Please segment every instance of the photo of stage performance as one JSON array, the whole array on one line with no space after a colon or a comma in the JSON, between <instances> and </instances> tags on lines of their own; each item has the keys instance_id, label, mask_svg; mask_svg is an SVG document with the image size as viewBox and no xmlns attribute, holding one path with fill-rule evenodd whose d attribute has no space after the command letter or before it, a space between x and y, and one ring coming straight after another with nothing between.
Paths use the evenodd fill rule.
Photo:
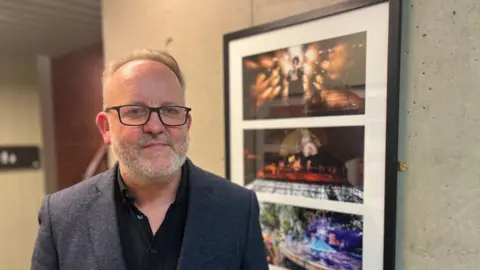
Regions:
<instances>
[{"instance_id":1,"label":"photo of stage performance","mask_svg":"<svg viewBox=\"0 0 480 270\"><path fill-rule=\"evenodd\" d=\"M245 57L242 62L243 82L243 104L244 120L321 116L356 115L365 113L366 42L366 32L352 34L281 49Z\"/></svg>"},{"instance_id":2,"label":"photo of stage performance","mask_svg":"<svg viewBox=\"0 0 480 270\"><path fill-rule=\"evenodd\" d=\"M364 126L350 126L346 127L285 129L244 130L244 185L258 192L269 193L283 195L301 196L309 198L358 203L363 203L363 192Z\"/></svg>"},{"instance_id":3,"label":"photo of stage performance","mask_svg":"<svg viewBox=\"0 0 480 270\"><path fill-rule=\"evenodd\" d=\"M260 221L269 264L286 269L293 270L334 270L338 269L351 270L362 270L363 246L363 216L304 208L287 205L260 202Z\"/></svg>"}]
</instances>

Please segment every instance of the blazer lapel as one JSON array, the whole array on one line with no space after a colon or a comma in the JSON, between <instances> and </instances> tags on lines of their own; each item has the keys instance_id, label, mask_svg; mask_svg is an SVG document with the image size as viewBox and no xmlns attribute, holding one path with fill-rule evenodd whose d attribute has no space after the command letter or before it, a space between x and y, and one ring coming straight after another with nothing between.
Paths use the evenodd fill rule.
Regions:
<instances>
[{"instance_id":1,"label":"blazer lapel","mask_svg":"<svg viewBox=\"0 0 480 270\"><path fill-rule=\"evenodd\" d=\"M115 269L122 270L126 269L122 254L121 245L119 236L114 197L114 179L116 170L116 165L105 174L101 175L98 179L98 183L95 195L89 203L89 208L87 214L87 218L89 226L89 231L97 264L97 269Z\"/></svg>"},{"instance_id":2,"label":"blazer lapel","mask_svg":"<svg viewBox=\"0 0 480 270\"><path fill-rule=\"evenodd\" d=\"M207 240L205 237L206 233L211 231L213 227L214 215L210 212L212 211L211 206L216 203L212 201L214 197L213 194L214 190L203 181L204 176L201 170L195 166L187 158L187 165L189 168L190 187L187 220L185 227L184 238L179 261L178 269L183 270L187 270L202 269L202 266L205 253L209 251Z\"/></svg>"}]
</instances>

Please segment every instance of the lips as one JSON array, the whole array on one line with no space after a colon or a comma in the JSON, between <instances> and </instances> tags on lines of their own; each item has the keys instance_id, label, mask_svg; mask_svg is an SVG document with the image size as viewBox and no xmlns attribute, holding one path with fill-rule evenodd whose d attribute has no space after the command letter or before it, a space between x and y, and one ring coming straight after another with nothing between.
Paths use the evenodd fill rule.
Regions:
<instances>
[{"instance_id":1,"label":"lips","mask_svg":"<svg viewBox=\"0 0 480 270\"><path fill-rule=\"evenodd\" d=\"M164 142L151 142L146 144L142 147L144 148L157 147L166 147L171 146L168 143Z\"/></svg>"}]
</instances>

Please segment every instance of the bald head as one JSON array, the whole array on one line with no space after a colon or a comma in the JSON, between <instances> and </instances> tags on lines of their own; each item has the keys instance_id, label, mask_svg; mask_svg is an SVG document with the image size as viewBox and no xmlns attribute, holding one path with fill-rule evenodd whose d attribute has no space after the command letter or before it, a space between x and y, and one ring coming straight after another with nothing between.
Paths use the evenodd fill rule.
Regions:
<instances>
[{"instance_id":1,"label":"bald head","mask_svg":"<svg viewBox=\"0 0 480 270\"><path fill-rule=\"evenodd\" d=\"M103 98L104 107L112 105L108 105L112 90L118 90L118 86L123 82L127 82L137 76L144 74L156 74L159 76L169 76L174 75L183 92L185 89L185 84L183 75L177 62L173 56L166 52L153 50L135 50L124 58L117 61L113 61L107 65L103 73ZM111 86L113 80L115 87Z\"/></svg>"}]
</instances>

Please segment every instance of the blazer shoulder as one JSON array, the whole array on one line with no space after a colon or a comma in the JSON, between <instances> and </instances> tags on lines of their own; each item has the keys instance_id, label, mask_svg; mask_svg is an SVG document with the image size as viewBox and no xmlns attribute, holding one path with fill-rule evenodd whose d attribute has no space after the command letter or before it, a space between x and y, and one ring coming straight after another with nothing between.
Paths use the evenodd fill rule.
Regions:
<instances>
[{"instance_id":1,"label":"blazer shoulder","mask_svg":"<svg viewBox=\"0 0 480 270\"><path fill-rule=\"evenodd\" d=\"M248 189L223 177L217 175L207 171L202 170L203 174L204 174L203 179L209 182L208 184L215 188L218 188L228 192L247 194L248 195L251 191Z\"/></svg>"},{"instance_id":2,"label":"blazer shoulder","mask_svg":"<svg viewBox=\"0 0 480 270\"><path fill-rule=\"evenodd\" d=\"M69 187L53 193L49 195L49 206L50 212L54 214L71 213L73 212L81 206L88 203L98 192L97 187L101 181L108 181L111 177L111 171L106 171L90 178L82 181L74 185Z\"/></svg>"},{"instance_id":3,"label":"blazer shoulder","mask_svg":"<svg viewBox=\"0 0 480 270\"><path fill-rule=\"evenodd\" d=\"M202 174L200 181L203 181L205 186L206 185L214 191L213 193L217 200L224 202L232 202L235 207L245 206L249 204L252 196L255 196L253 191L244 187L225 178L214 174L210 172L200 169Z\"/></svg>"}]
</instances>

